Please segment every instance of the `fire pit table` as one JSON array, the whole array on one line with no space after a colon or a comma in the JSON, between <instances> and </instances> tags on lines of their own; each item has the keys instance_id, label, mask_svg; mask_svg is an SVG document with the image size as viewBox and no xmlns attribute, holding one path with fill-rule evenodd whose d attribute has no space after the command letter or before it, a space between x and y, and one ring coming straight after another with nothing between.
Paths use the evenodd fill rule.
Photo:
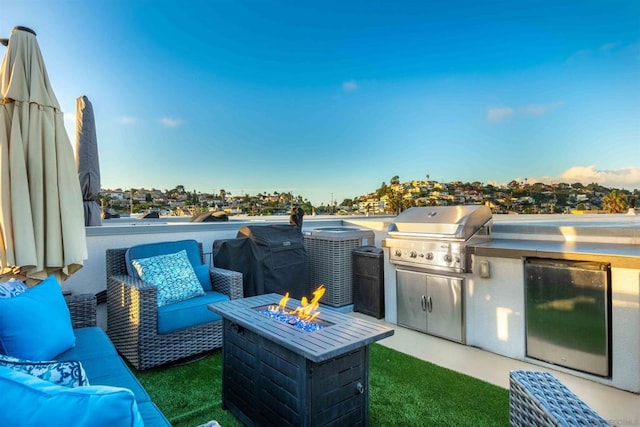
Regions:
<instances>
[{"instance_id":1,"label":"fire pit table","mask_svg":"<svg viewBox=\"0 0 640 427\"><path fill-rule=\"evenodd\" d=\"M270 306L277 306L282 296L273 293L219 303L211 304L207 307L224 318L223 341L223 408L227 408L246 425L308 426L343 425L368 425L368 380L369 344L394 334L394 329L346 315L324 306L315 320L323 328L310 332L268 316L263 311ZM290 299L286 305L287 309L293 310L301 301Z\"/></svg>"}]
</instances>

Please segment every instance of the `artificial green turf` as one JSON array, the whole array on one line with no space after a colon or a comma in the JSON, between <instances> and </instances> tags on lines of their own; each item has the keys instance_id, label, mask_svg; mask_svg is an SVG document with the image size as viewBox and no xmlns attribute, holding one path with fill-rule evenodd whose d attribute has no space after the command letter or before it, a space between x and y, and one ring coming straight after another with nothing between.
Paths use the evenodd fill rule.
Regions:
<instances>
[{"instance_id":1,"label":"artificial green turf","mask_svg":"<svg viewBox=\"0 0 640 427\"><path fill-rule=\"evenodd\" d=\"M230 412L222 409L221 401L222 379L222 364L221 351L217 350L205 358L192 363L178 366L160 367L142 371L135 371L136 375L158 407L175 427L194 427L212 420L217 420L223 427L243 425Z\"/></svg>"},{"instance_id":2,"label":"artificial green turf","mask_svg":"<svg viewBox=\"0 0 640 427\"><path fill-rule=\"evenodd\" d=\"M369 421L371 426L506 426L509 422L509 395L507 390L459 373L426 362L377 344L371 344L370 349L369 382ZM137 373L138 377L156 403L174 426L195 426L215 419L224 427L242 425L233 415L221 408L221 352L216 351L204 359L187 365L171 367L163 367Z\"/></svg>"},{"instance_id":3,"label":"artificial green turf","mask_svg":"<svg viewBox=\"0 0 640 427\"><path fill-rule=\"evenodd\" d=\"M380 345L370 345L369 389L370 393L370 425L378 426L509 426L509 394L508 390L438 366L390 349Z\"/></svg>"}]
</instances>

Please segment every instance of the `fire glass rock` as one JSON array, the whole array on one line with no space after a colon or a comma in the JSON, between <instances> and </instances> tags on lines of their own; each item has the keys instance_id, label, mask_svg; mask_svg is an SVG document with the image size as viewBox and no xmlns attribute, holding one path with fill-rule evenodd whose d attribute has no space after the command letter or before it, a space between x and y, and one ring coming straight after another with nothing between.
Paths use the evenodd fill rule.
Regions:
<instances>
[{"instance_id":1,"label":"fire glass rock","mask_svg":"<svg viewBox=\"0 0 640 427\"><path fill-rule=\"evenodd\" d=\"M308 321L301 319L297 316L289 313L284 312L279 309L265 309L260 311L260 313L278 321L291 325L298 329L302 330L306 332L312 332L317 331L325 327L323 325L313 322Z\"/></svg>"}]
</instances>

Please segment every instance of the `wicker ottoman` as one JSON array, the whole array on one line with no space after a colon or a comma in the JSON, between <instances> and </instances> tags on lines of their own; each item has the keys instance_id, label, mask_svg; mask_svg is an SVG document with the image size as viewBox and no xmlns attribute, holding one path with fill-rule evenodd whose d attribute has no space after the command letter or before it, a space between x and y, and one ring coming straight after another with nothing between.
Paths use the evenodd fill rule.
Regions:
<instances>
[{"instance_id":1,"label":"wicker ottoman","mask_svg":"<svg viewBox=\"0 0 640 427\"><path fill-rule=\"evenodd\" d=\"M510 425L526 427L537 426L608 426L611 425L588 406L553 376L547 372L529 371L510 371Z\"/></svg>"}]
</instances>

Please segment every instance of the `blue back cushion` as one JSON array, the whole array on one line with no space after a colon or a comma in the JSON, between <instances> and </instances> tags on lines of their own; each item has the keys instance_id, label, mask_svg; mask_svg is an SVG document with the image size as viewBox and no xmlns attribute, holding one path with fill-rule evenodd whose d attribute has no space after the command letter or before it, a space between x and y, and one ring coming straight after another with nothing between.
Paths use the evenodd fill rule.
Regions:
<instances>
[{"instance_id":1,"label":"blue back cushion","mask_svg":"<svg viewBox=\"0 0 640 427\"><path fill-rule=\"evenodd\" d=\"M203 265L197 240L189 239L190 240L173 241L150 243L133 246L126 251L125 256L126 266L128 275L137 278L141 278L131 262L138 259L150 258L159 255L173 254L185 250L190 263L191 263L202 286L205 291L213 290L208 272L208 266L202 267ZM202 272L205 268L208 274L201 274L198 269L199 267Z\"/></svg>"},{"instance_id":2,"label":"blue back cushion","mask_svg":"<svg viewBox=\"0 0 640 427\"><path fill-rule=\"evenodd\" d=\"M202 265L194 266L194 271L197 277L205 292L208 292L213 290L211 281L209 265L203 264Z\"/></svg>"},{"instance_id":3,"label":"blue back cushion","mask_svg":"<svg viewBox=\"0 0 640 427\"><path fill-rule=\"evenodd\" d=\"M0 352L7 355L24 359L37 360L51 360L57 355L69 349L75 345L75 336L73 330L69 311L57 280L53 275L25 292L12 298L0 299Z\"/></svg>"}]
</instances>

